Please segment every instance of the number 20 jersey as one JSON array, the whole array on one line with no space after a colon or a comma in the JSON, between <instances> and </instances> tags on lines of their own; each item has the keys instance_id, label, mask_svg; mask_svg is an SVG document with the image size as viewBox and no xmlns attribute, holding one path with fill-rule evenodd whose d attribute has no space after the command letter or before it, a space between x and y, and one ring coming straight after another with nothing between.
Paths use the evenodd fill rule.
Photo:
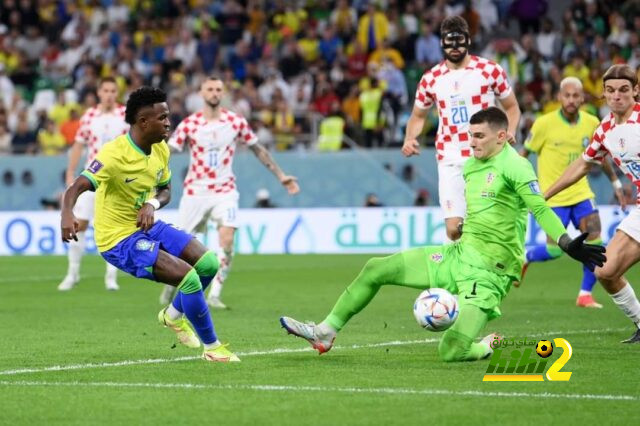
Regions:
<instances>
[{"instance_id":1,"label":"number 20 jersey","mask_svg":"<svg viewBox=\"0 0 640 426\"><path fill-rule=\"evenodd\" d=\"M512 89L508 82L506 74L500 65L487 59L471 55L469 65L463 69L452 70L447 67L444 61L424 73L418 85L415 98L414 106L421 109L426 109L435 104L438 111L439 125L436 138L437 159L439 164L448 165L462 165L471 155L469 128L469 119L475 113L490 106L495 106L495 98L504 99L511 93Z\"/></svg>"}]
</instances>

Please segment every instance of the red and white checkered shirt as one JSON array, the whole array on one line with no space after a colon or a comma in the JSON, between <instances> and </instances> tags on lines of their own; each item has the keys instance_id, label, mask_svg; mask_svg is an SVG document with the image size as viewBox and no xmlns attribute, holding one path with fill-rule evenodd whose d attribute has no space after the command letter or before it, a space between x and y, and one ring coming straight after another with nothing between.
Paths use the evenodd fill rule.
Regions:
<instances>
[{"instance_id":1,"label":"red and white checkered shirt","mask_svg":"<svg viewBox=\"0 0 640 426\"><path fill-rule=\"evenodd\" d=\"M467 68L456 70L449 69L444 61L427 71L422 77L417 88L414 106L421 109L426 109L436 104L439 117L439 125L436 138L437 161L441 164L452 165L462 165L472 153L469 143L469 119L475 113L490 106L495 106L495 98L504 99L511 93L512 89L508 82L506 74L500 65L487 59L471 55Z\"/></svg>"},{"instance_id":2,"label":"red and white checkered shirt","mask_svg":"<svg viewBox=\"0 0 640 426\"><path fill-rule=\"evenodd\" d=\"M87 160L85 166L86 169L93 161L100 148L106 143L128 132L130 126L125 121L125 105L116 105L112 111L106 113L101 110L99 106L93 107L86 111L82 116L80 120L80 125L75 137L75 143L79 143L87 146Z\"/></svg>"},{"instance_id":3,"label":"red and white checkered shirt","mask_svg":"<svg viewBox=\"0 0 640 426\"><path fill-rule=\"evenodd\" d=\"M621 124L616 124L614 115L611 113L603 119L598 127L595 131L591 142L583 154L583 158L587 161L592 162L602 162L607 153L611 155L615 163L620 169L632 182L636 187L640 188L640 103L635 103L633 111L627 121ZM637 203L640 207L640 191Z\"/></svg>"},{"instance_id":4,"label":"red and white checkered shirt","mask_svg":"<svg viewBox=\"0 0 640 426\"><path fill-rule=\"evenodd\" d=\"M204 117L202 110L186 117L177 127L168 142L170 146L181 152L188 141L191 154L189 168L184 183L184 193L188 195L202 195L226 193L236 190L235 179L232 169L233 156L235 151L237 142L250 146L258 142L257 137L248 124L247 120L243 116L222 108L219 120L209 121Z\"/></svg>"}]
</instances>

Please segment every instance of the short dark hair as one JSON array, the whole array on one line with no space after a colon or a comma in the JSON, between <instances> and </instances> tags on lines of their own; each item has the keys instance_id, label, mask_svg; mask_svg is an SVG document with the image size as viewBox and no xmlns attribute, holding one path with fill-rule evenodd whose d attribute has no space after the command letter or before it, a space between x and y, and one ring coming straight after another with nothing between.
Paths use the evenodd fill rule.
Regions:
<instances>
[{"instance_id":1,"label":"short dark hair","mask_svg":"<svg viewBox=\"0 0 640 426\"><path fill-rule=\"evenodd\" d=\"M603 85L607 80L614 79L623 79L629 81L633 87L637 85L638 81L637 75L633 68L626 64L616 64L618 65L613 65L607 69L603 76Z\"/></svg>"},{"instance_id":2,"label":"short dark hair","mask_svg":"<svg viewBox=\"0 0 640 426\"><path fill-rule=\"evenodd\" d=\"M143 86L131 93L126 104L125 117L125 121L132 126L136 122L138 113L142 108L152 106L157 103L162 103L167 101L167 96L165 92L158 88L147 86Z\"/></svg>"},{"instance_id":3,"label":"short dark hair","mask_svg":"<svg viewBox=\"0 0 640 426\"><path fill-rule=\"evenodd\" d=\"M469 122L471 124L479 124L486 123L494 130L508 130L508 119L505 113L500 109L493 106L479 111L472 115Z\"/></svg>"},{"instance_id":4,"label":"short dark hair","mask_svg":"<svg viewBox=\"0 0 640 426\"><path fill-rule=\"evenodd\" d=\"M115 77L111 76L105 76L107 77L102 77L99 81L98 87L100 87L105 83L112 83L117 85L117 82Z\"/></svg>"},{"instance_id":5,"label":"short dark hair","mask_svg":"<svg viewBox=\"0 0 640 426\"><path fill-rule=\"evenodd\" d=\"M458 32L462 33L469 34L469 28L468 24L465 19L460 16L450 16L442 21L440 28L441 37L447 33L452 32Z\"/></svg>"}]
</instances>

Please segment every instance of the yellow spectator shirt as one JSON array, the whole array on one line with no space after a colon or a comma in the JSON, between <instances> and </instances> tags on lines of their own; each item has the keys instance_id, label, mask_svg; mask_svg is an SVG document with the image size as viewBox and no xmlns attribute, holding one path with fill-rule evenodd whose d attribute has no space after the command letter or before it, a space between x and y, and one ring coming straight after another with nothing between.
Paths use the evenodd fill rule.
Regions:
<instances>
[{"instance_id":1,"label":"yellow spectator shirt","mask_svg":"<svg viewBox=\"0 0 640 426\"><path fill-rule=\"evenodd\" d=\"M598 118L583 111L579 111L579 117L577 123L573 124L568 122L565 117L561 114L561 110L556 110L540 117L535 120L524 148L539 155L537 163L539 182L542 191L546 191L564 172L571 162L579 157L590 142L593 134L599 123ZM595 197L585 176L573 185L567 188L548 200L548 205L552 207L569 206Z\"/></svg>"},{"instance_id":2,"label":"yellow spectator shirt","mask_svg":"<svg viewBox=\"0 0 640 426\"><path fill-rule=\"evenodd\" d=\"M171 177L169 166L169 147L164 141L152 145L151 155L147 155L136 145L128 133L105 144L87 169L82 172L83 176L90 180L96 193L94 225L96 245L100 252L108 251L125 238L139 230L136 224L138 211L147 200L156 196L156 187L167 185Z\"/></svg>"}]
</instances>

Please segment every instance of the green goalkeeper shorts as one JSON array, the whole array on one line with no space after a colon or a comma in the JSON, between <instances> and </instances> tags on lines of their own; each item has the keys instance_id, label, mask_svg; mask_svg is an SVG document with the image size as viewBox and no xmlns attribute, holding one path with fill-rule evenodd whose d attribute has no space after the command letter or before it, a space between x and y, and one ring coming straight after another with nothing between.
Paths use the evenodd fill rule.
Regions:
<instances>
[{"instance_id":1,"label":"green goalkeeper shorts","mask_svg":"<svg viewBox=\"0 0 640 426\"><path fill-rule=\"evenodd\" d=\"M454 294L458 294L458 302L460 307L466 304L474 305L487 313L489 320L497 318L501 315L499 305L511 286L512 279L508 276L500 275L488 270L480 268L469 263L473 259L461 260L459 243L440 246L429 246L424 248L426 255L429 275L430 287L435 288L443 288Z\"/></svg>"}]
</instances>

